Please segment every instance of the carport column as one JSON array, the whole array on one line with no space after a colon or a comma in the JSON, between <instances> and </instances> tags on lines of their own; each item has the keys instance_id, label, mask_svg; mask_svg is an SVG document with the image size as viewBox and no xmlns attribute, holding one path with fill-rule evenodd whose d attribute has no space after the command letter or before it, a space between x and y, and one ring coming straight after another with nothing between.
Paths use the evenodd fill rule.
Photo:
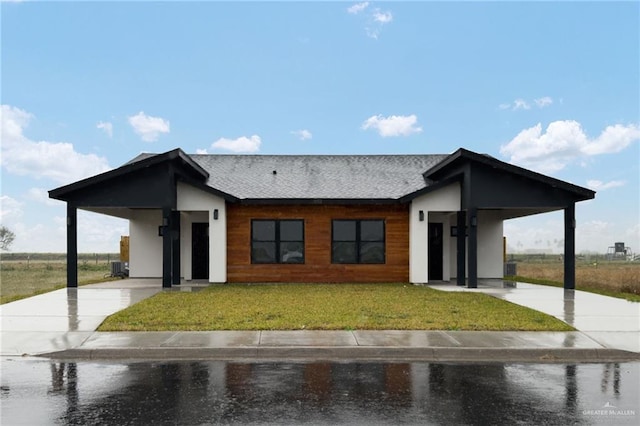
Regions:
<instances>
[{"instance_id":1,"label":"carport column","mask_svg":"<svg viewBox=\"0 0 640 426\"><path fill-rule=\"evenodd\" d=\"M457 245L457 275L456 284L459 286L464 286L466 282L466 216L465 211L457 211L457 220L456 225L457 233L456 237Z\"/></svg>"},{"instance_id":2,"label":"carport column","mask_svg":"<svg viewBox=\"0 0 640 426\"><path fill-rule=\"evenodd\" d=\"M576 225L575 218L575 203L573 203L564 210L564 230L565 234L564 239L564 289L575 289L575 229Z\"/></svg>"},{"instance_id":3,"label":"carport column","mask_svg":"<svg viewBox=\"0 0 640 426\"><path fill-rule=\"evenodd\" d=\"M172 277L171 273L172 267L172 231L171 221L172 211L170 207L162 207L162 233L163 237L162 260L162 284L163 288L171 288L172 282Z\"/></svg>"},{"instance_id":4,"label":"carport column","mask_svg":"<svg viewBox=\"0 0 640 426\"><path fill-rule=\"evenodd\" d=\"M171 227L172 249L172 284L176 285L180 285L181 262L180 255L180 211L171 211Z\"/></svg>"},{"instance_id":5,"label":"carport column","mask_svg":"<svg viewBox=\"0 0 640 426\"><path fill-rule=\"evenodd\" d=\"M73 288L78 287L78 281L77 260L78 256L77 249L77 209L75 205L70 202L67 202L67 287L71 287Z\"/></svg>"},{"instance_id":6,"label":"carport column","mask_svg":"<svg viewBox=\"0 0 640 426\"><path fill-rule=\"evenodd\" d=\"M468 223L467 227L468 233L468 288L477 288L477 231L477 208L468 208Z\"/></svg>"}]
</instances>

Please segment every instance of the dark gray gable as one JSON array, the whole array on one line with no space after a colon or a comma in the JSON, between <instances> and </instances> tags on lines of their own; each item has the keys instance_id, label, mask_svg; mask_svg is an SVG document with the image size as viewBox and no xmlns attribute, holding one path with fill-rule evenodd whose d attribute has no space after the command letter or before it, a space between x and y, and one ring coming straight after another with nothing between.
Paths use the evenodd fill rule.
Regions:
<instances>
[{"instance_id":1,"label":"dark gray gable","mask_svg":"<svg viewBox=\"0 0 640 426\"><path fill-rule=\"evenodd\" d=\"M188 156L180 150L176 149L163 154L140 158L136 161L132 161L116 169L49 191L50 198L67 201L79 207L119 207L142 208L155 208L163 206L171 206L175 204L175 183L177 179L204 185L209 174L198 165Z\"/></svg>"},{"instance_id":2,"label":"dark gray gable","mask_svg":"<svg viewBox=\"0 0 640 426\"><path fill-rule=\"evenodd\" d=\"M561 208L577 202L595 198L595 191L500 161L490 156L478 154L464 149L460 149L424 173L424 178L434 186L437 182L458 180L463 184L462 209L471 206L481 208L540 208L544 209Z\"/></svg>"}]
</instances>

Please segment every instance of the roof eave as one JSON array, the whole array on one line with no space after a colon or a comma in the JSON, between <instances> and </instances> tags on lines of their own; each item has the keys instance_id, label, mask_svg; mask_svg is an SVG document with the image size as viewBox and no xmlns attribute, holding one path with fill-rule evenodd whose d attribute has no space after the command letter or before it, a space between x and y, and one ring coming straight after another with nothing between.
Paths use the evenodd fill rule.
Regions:
<instances>
[{"instance_id":1,"label":"roof eave","mask_svg":"<svg viewBox=\"0 0 640 426\"><path fill-rule=\"evenodd\" d=\"M444 160L425 172L423 176L425 180L429 179L438 172L454 164L456 161L465 159L476 162L511 173L548 184L554 187L560 188L573 193L578 196L582 201L595 198L595 191L530 170L511 164L502 161L490 156L480 154L461 148L460 148Z\"/></svg>"},{"instance_id":2,"label":"roof eave","mask_svg":"<svg viewBox=\"0 0 640 426\"><path fill-rule=\"evenodd\" d=\"M123 165L117 168L54 189L49 191L49 197L55 199L65 201L64 195L79 189L92 185L100 183L106 180L122 176L129 173L167 161L179 160L184 164L190 167L206 180L209 176L209 173L196 163L186 154L179 148L173 150L137 161Z\"/></svg>"},{"instance_id":3,"label":"roof eave","mask_svg":"<svg viewBox=\"0 0 640 426\"><path fill-rule=\"evenodd\" d=\"M402 202L397 198L244 198L239 200L240 204L263 205L358 205L393 204L399 204Z\"/></svg>"}]
</instances>

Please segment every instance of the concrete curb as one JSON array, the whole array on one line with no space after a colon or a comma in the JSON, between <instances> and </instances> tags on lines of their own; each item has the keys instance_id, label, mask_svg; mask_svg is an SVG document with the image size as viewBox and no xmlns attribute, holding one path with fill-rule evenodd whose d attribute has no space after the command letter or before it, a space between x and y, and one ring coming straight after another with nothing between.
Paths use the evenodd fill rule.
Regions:
<instances>
[{"instance_id":1,"label":"concrete curb","mask_svg":"<svg viewBox=\"0 0 640 426\"><path fill-rule=\"evenodd\" d=\"M591 363L640 361L640 353L631 352L614 349L538 348L505 348L397 347L317 347L311 346L299 347L275 347L261 346L257 347L207 348L180 347L112 348L82 349L71 349L43 354L38 356L59 360L94 360L98 361L121 360L217 360L234 361L245 360L254 362L261 361L331 361L348 360L352 361L431 362L514 362L537 363Z\"/></svg>"}]
</instances>

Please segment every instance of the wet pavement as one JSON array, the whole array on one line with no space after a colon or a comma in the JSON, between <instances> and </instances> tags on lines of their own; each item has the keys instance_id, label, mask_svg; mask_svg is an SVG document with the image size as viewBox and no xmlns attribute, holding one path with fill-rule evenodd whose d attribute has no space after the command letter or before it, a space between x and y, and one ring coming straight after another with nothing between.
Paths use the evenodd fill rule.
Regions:
<instances>
[{"instance_id":1,"label":"wet pavement","mask_svg":"<svg viewBox=\"0 0 640 426\"><path fill-rule=\"evenodd\" d=\"M160 281L155 279L147 280L128 279L72 288L61 289L6 304L0 305L0 352L2 356L46 353L78 346L93 334L94 330L110 315L162 291Z\"/></svg>"},{"instance_id":2,"label":"wet pavement","mask_svg":"<svg viewBox=\"0 0 640 426\"><path fill-rule=\"evenodd\" d=\"M70 360L81 359L317 359L444 361L581 362L640 360L640 304L579 291L567 291L553 287L498 281L481 282L480 289L468 289L449 284L431 286L446 291L473 291L482 292L554 315L576 327L580 331L563 333L529 332L407 331L266 331L152 332L110 333L94 331L107 316L162 291L159 280L128 279L56 291L0 306L2 356L38 355ZM193 283L176 287L168 291L197 291L208 284Z\"/></svg>"},{"instance_id":3,"label":"wet pavement","mask_svg":"<svg viewBox=\"0 0 640 426\"><path fill-rule=\"evenodd\" d=\"M1 423L9 425L88 424L147 425L274 424L364 424L479 425L498 424L597 425L602 424L635 425L640 423L640 363L572 364L504 364L392 363L384 362L362 363L291 362L255 363L214 361L198 362L105 362L61 363L40 359L6 358L2 359L2 374L0 386Z\"/></svg>"},{"instance_id":4,"label":"wet pavement","mask_svg":"<svg viewBox=\"0 0 640 426\"><path fill-rule=\"evenodd\" d=\"M434 289L449 291L481 292L507 301L546 313L567 323L605 347L636 352L640 352L640 303L577 290L564 290L563 288L499 280L480 280L478 289L470 289L452 284L445 284L429 285Z\"/></svg>"},{"instance_id":5,"label":"wet pavement","mask_svg":"<svg viewBox=\"0 0 640 426\"><path fill-rule=\"evenodd\" d=\"M128 360L139 359L172 360L192 359L249 360L352 360L443 361L580 362L604 362L640 360L640 354L606 348L579 332L487 332L465 331L406 331L394 330L372 331L209 331L187 332L95 332L78 347L42 355L61 360L113 359Z\"/></svg>"}]
</instances>

